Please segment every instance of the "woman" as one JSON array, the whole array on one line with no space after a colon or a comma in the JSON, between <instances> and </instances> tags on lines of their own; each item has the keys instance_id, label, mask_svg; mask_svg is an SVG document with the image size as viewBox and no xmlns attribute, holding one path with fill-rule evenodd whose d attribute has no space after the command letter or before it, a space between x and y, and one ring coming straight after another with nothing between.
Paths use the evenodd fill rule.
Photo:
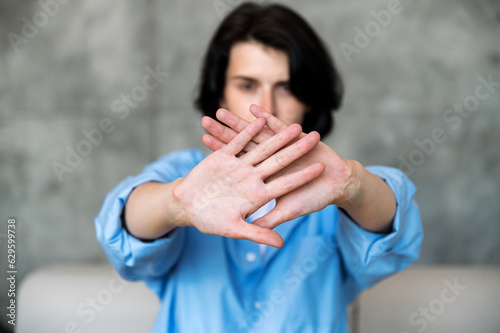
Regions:
<instances>
[{"instance_id":1,"label":"woman","mask_svg":"<svg viewBox=\"0 0 500 333\"><path fill-rule=\"evenodd\" d=\"M153 332L347 332L347 306L361 290L408 266L418 258L422 236L418 208L413 199L415 188L401 171L384 167L365 168L355 161L344 159L319 139L329 133L333 124L332 110L339 107L342 95L342 85L328 53L315 33L301 17L283 6L243 4L227 16L213 37L205 57L197 106L205 115L201 124L211 135L205 134L201 140L215 152L205 157L199 150L176 151L147 166L140 175L126 179L108 195L96 222L97 236L115 268L125 279L144 280L163 302Z\"/></svg>"}]
</instances>

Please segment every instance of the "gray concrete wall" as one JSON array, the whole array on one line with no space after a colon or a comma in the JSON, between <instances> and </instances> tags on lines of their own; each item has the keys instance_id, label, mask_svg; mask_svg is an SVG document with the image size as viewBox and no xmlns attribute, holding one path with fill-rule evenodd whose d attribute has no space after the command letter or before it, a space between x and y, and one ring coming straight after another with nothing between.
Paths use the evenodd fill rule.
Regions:
<instances>
[{"instance_id":1,"label":"gray concrete wall","mask_svg":"<svg viewBox=\"0 0 500 333\"><path fill-rule=\"evenodd\" d=\"M107 260L95 238L93 221L107 192L126 176L137 173L149 162L175 149L190 147L202 148L200 118L192 105L202 55L210 37L226 10L240 1L224 0L69 1L65 4L49 0L36 1L1 1L0 6L0 169L1 254L6 257L6 224L9 217L16 217L16 231L18 283L30 271L55 261L97 262ZM483 79L500 82L500 2L496 0L402 0L396 8L393 0L291 1L282 1L298 11L310 22L328 45L346 82L346 96L334 134L325 141L346 158L357 159L365 165L378 164L401 167L417 186L425 233L421 263L500 264L500 148L500 86L484 87ZM159 85L144 96L140 95L143 78L151 69L169 73ZM86 147L84 131L92 131L100 126L107 130L100 142ZM89 154L80 160L66 161L69 150L87 148ZM128 114L117 109L124 94L135 95ZM373 13L388 8L394 12L384 25L378 24ZM53 168L54 161L66 165L65 172L58 176ZM452 109L457 104L466 104L461 114ZM3 290L0 296L2 307L8 301ZM0 279L1 291L7 287L5 279Z\"/></svg>"}]
</instances>

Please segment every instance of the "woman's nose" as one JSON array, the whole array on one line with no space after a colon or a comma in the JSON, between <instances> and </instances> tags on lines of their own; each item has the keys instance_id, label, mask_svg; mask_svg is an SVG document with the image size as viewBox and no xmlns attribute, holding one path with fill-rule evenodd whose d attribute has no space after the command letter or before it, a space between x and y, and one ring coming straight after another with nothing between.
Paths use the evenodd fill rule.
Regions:
<instances>
[{"instance_id":1,"label":"woman's nose","mask_svg":"<svg viewBox=\"0 0 500 333\"><path fill-rule=\"evenodd\" d=\"M274 94L271 92L264 92L262 97L261 100L261 105L259 105L267 111L274 115L275 115L276 109Z\"/></svg>"}]
</instances>

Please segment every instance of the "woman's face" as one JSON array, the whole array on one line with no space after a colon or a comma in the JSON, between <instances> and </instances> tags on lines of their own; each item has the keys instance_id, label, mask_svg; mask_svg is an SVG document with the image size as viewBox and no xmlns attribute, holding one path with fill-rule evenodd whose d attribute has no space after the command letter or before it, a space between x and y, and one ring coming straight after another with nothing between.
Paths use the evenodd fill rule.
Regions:
<instances>
[{"instance_id":1,"label":"woman's face","mask_svg":"<svg viewBox=\"0 0 500 333\"><path fill-rule=\"evenodd\" d=\"M226 82L221 106L247 121L251 121L256 118L249 112L249 105L255 104L264 108L288 125L294 123L302 123L307 107L297 99L289 90L289 67L288 56L282 51L254 42L240 42L233 45L230 52L230 57L226 75Z\"/></svg>"}]
</instances>

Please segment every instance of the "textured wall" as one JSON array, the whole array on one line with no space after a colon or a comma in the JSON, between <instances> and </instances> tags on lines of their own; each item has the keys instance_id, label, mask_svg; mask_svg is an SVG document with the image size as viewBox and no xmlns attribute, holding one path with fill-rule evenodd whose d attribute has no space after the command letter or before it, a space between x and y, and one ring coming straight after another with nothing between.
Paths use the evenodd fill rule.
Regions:
<instances>
[{"instance_id":1,"label":"textured wall","mask_svg":"<svg viewBox=\"0 0 500 333\"><path fill-rule=\"evenodd\" d=\"M6 249L6 222L9 217L17 218L17 261L20 278L34 269L52 262L72 260L91 262L102 261L105 257L95 238L93 221L107 192L126 176L138 173L145 164L174 149L189 147L201 147L199 117L192 106L202 55L210 37L225 12L240 1L219 0L69 1L58 0L26 1L0 1L0 202L2 257ZM336 132L325 140L346 158L356 159L366 165L381 164L401 167L417 185L425 233L421 263L500 264L500 172L498 143L500 139L500 84L485 84L483 80L500 82L500 3L496 0L400 0L368 0L302 1L283 1L302 14L317 30L329 47L345 80L347 90L344 106L338 114ZM146 90L142 79L151 71L157 71L158 82L149 81ZM68 152L78 149L88 154L79 159ZM89 145L85 134L94 133L93 142ZM0 304L6 304L6 293L2 292ZM5 290L6 280L0 280L1 290ZM391 16L377 15L382 9ZM101 139L95 129L105 132Z\"/></svg>"}]
</instances>

